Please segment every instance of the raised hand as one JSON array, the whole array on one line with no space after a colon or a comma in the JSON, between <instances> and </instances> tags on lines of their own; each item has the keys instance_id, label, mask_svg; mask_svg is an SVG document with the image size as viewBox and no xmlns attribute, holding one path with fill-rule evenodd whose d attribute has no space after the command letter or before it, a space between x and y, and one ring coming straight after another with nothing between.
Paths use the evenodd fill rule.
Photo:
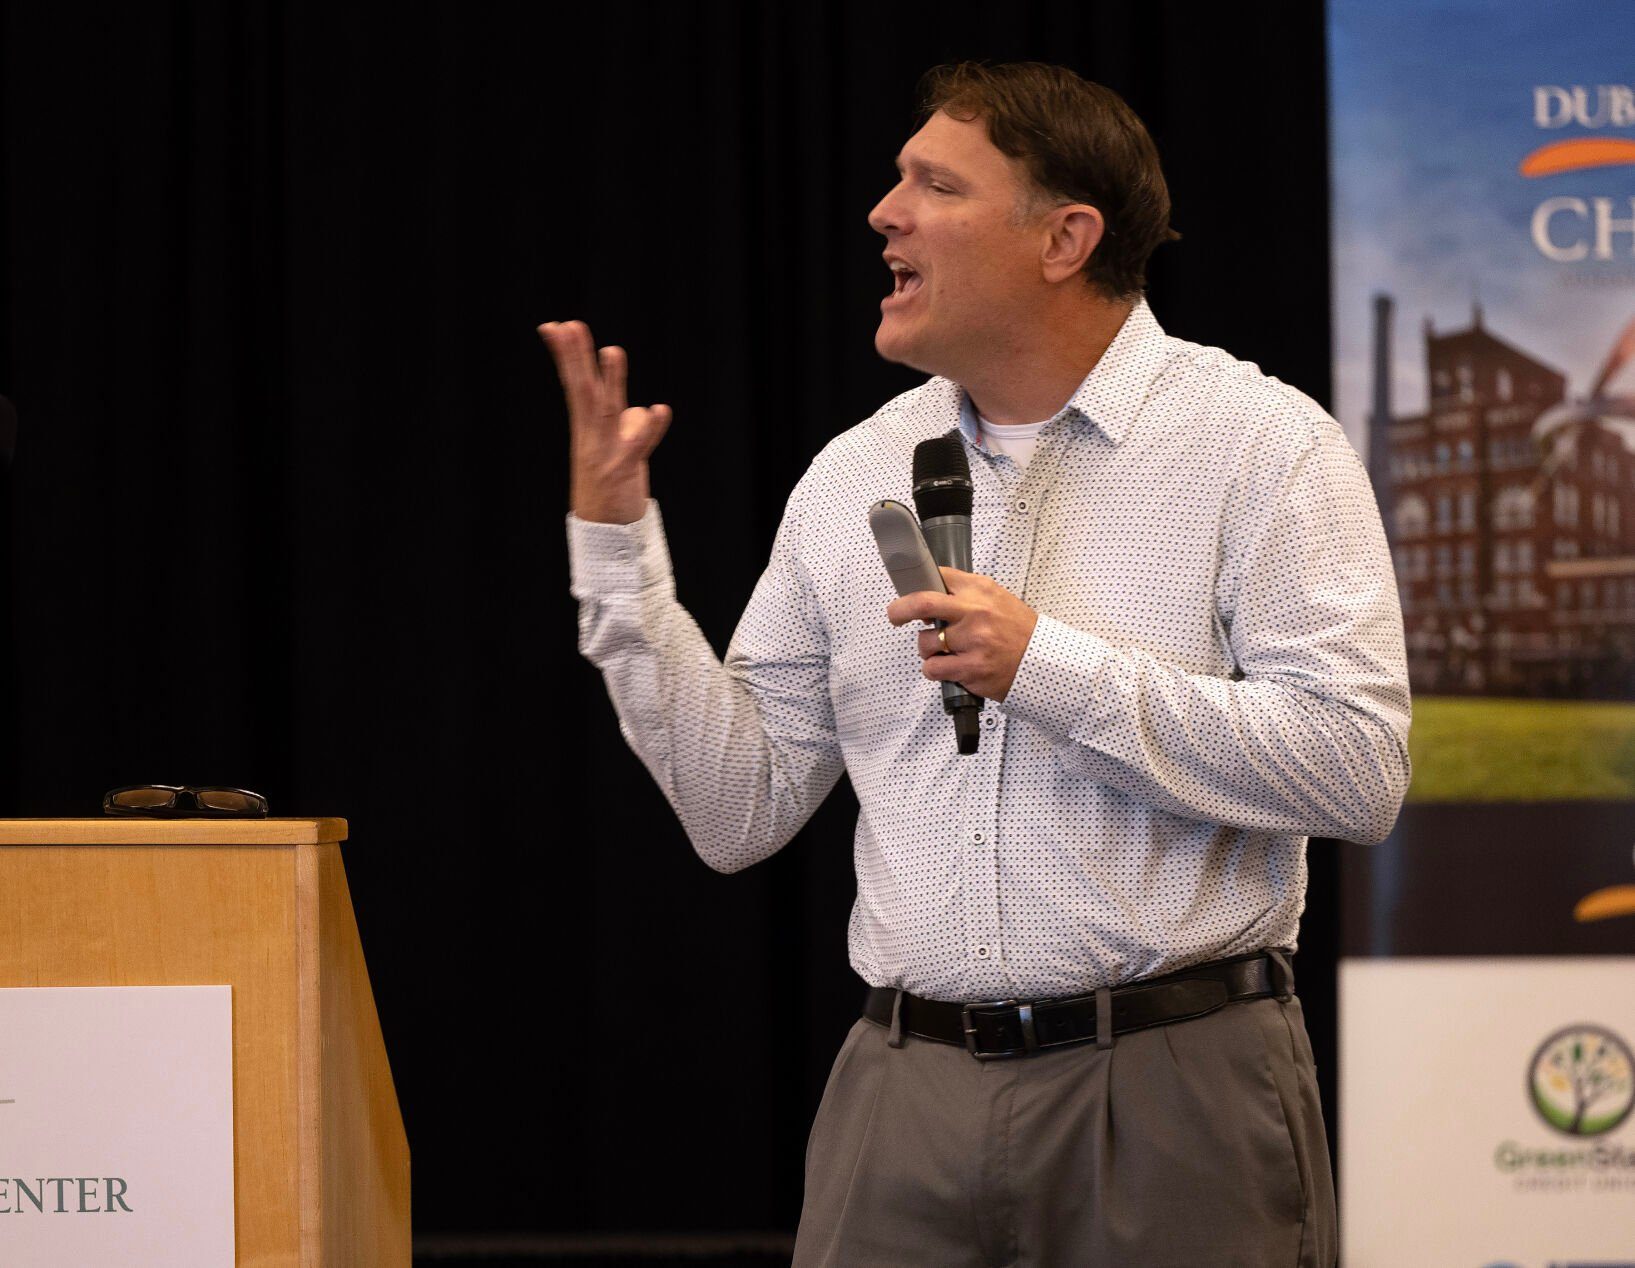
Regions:
<instances>
[{"instance_id":1,"label":"raised hand","mask_svg":"<svg viewBox=\"0 0 1635 1268\"><path fill-rule=\"evenodd\" d=\"M570 505L575 515L586 521L629 524L643 517L649 492L648 458L665 433L673 414L668 404L628 407L626 393L628 361L624 350L614 345L596 350L587 324L577 321L543 323L537 330L551 352L564 390L570 418Z\"/></svg>"}]
</instances>

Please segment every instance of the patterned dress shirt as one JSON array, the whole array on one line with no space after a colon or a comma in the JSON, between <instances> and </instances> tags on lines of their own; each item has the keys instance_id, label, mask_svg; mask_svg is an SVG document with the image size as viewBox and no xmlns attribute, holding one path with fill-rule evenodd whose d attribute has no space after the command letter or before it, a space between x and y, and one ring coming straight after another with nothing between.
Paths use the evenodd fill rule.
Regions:
<instances>
[{"instance_id":1,"label":"patterned dress shirt","mask_svg":"<svg viewBox=\"0 0 1635 1268\"><path fill-rule=\"evenodd\" d=\"M1060 997L1270 946L1294 948L1304 901L1308 834L1376 843L1390 831L1408 782L1409 697L1398 594L1379 516L1364 469L1337 424L1309 397L1224 352L1166 336L1143 299L1073 396L1043 431L1028 467L979 446L971 403L958 384L934 377L830 442L793 490L766 567L722 662L677 599L657 504L632 526L567 521L582 653L602 670L626 739L659 784L704 862L727 873L769 857L791 839L846 770L861 804L853 845L858 891L849 926L850 963L867 982L945 1001ZM895 595L866 522L869 506L885 496L910 504L914 446L959 427L974 479L973 563L1040 613L1007 698L984 709L979 753L960 757L937 683L922 677L914 626L892 627L884 611Z\"/></svg>"}]
</instances>

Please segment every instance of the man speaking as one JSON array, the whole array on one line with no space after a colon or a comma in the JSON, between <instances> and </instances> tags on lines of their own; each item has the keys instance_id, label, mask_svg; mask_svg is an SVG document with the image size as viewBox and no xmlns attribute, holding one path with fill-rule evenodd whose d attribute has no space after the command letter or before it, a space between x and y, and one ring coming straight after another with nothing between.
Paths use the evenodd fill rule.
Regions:
<instances>
[{"instance_id":1,"label":"man speaking","mask_svg":"<svg viewBox=\"0 0 1635 1268\"><path fill-rule=\"evenodd\" d=\"M710 867L732 872L772 855L800 829L844 769L860 798L850 962L872 989L833 1067L809 1141L796 1266L1322 1266L1335 1261L1335 1204L1313 1065L1290 965L1304 899L1308 835L1376 842L1389 833L1408 782L1409 700L1397 589L1365 472L1334 421L1305 395L1222 351L1167 337L1142 298L1147 257L1170 234L1168 194L1150 137L1117 95L1056 66L965 64L927 74L922 125L900 151L898 182L869 214L893 277L875 340L880 355L934 376L828 444L792 492L770 558L722 663L677 600L646 460L671 420L668 406L626 407L626 357L575 322L542 325L567 395L572 431L570 550L583 653L602 670L626 734ZM951 432L965 449L974 491L972 572L944 570L948 591L894 598L868 527L868 506L886 496L907 502L915 447ZM977 753L959 756L938 687L923 680L954 681L986 700Z\"/></svg>"}]
</instances>

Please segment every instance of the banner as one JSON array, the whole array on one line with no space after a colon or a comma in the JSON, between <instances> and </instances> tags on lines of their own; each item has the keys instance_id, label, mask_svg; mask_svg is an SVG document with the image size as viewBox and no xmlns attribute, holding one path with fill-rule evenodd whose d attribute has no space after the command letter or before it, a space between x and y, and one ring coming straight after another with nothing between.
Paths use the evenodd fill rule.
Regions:
<instances>
[{"instance_id":1,"label":"banner","mask_svg":"<svg viewBox=\"0 0 1635 1268\"><path fill-rule=\"evenodd\" d=\"M1413 781L1398 828L1384 846L1343 850L1340 1168L1343 1260L1350 1268L1423 1263L1485 1265L1635 1264L1635 1127L1620 1107L1635 1088L1635 778L1635 72L1627 7L1597 3L1451 4L1334 0L1329 7L1336 415L1367 463L1395 559L1414 696Z\"/></svg>"}]
</instances>

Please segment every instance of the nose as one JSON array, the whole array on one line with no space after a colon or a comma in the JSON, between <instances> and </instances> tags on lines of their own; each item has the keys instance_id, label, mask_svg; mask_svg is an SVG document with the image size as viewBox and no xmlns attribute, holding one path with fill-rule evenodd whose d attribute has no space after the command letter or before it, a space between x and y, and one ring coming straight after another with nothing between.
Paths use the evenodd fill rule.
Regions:
<instances>
[{"instance_id":1,"label":"nose","mask_svg":"<svg viewBox=\"0 0 1635 1268\"><path fill-rule=\"evenodd\" d=\"M889 237L892 231L907 232L907 218L902 202L899 197L902 185L899 181L876 205L868 215L868 223L876 232Z\"/></svg>"}]
</instances>

